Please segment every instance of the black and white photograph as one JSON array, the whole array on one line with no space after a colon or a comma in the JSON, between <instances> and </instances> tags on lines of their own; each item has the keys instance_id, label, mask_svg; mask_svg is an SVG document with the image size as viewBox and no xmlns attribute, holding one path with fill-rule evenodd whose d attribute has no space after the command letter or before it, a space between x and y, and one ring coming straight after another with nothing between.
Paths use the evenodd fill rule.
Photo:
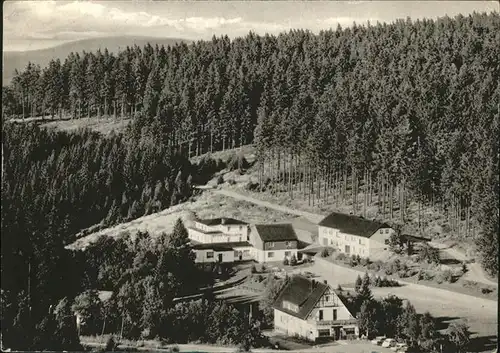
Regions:
<instances>
[{"instance_id":1,"label":"black and white photograph","mask_svg":"<svg viewBox=\"0 0 500 353\"><path fill-rule=\"evenodd\" d=\"M500 66L500 1L279 1L30 0L3 2L2 108L1 303L0 339L2 352L244 352L267 353L497 353L498 345Z\"/></svg>"}]
</instances>

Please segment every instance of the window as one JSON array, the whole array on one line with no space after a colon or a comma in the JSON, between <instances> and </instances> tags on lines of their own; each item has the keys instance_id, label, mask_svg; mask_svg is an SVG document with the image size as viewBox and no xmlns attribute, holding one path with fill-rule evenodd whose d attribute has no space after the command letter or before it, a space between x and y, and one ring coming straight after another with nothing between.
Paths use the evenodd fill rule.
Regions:
<instances>
[{"instance_id":1,"label":"window","mask_svg":"<svg viewBox=\"0 0 500 353\"><path fill-rule=\"evenodd\" d=\"M285 256L287 257L291 255L291 252L289 251L285 251Z\"/></svg>"},{"instance_id":2,"label":"window","mask_svg":"<svg viewBox=\"0 0 500 353\"><path fill-rule=\"evenodd\" d=\"M389 234L389 229L386 229L385 232L385 234Z\"/></svg>"},{"instance_id":3,"label":"window","mask_svg":"<svg viewBox=\"0 0 500 353\"><path fill-rule=\"evenodd\" d=\"M363 244L361 239L359 239L359 244L362 245Z\"/></svg>"},{"instance_id":4,"label":"window","mask_svg":"<svg viewBox=\"0 0 500 353\"><path fill-rule=\"evenodd\" d=\"M274 256L274 252L268 252L268 258L273 258Z\"/></svg>"},{"instance_id":5,"label":"window","mask_svg":"<svg viewBox=\"0 0 500 353\"><path fill-rule=\"evenodd\" d=\"M385 239L384 242L385 245L388 245L389 244L389 240L387 239Z\"/></svg>"},{"instance_id":6,"label":"window","mask_svg":"<svg viewBox=\"0 0 500 353\"><path fill-rule=\"evenodd\" d=\"M328 302L330 301L330 298L327 294L325 297L325 301Z\"/></svg>"},{"instance_id":7,"label":"window","mask_svg":"<svg viewBox=\"0 0 500 353\"><path fill-rule=\"evenodd\" d=\"M274 245L274 242L269 242L269 247L272 247L270 248L274 247L275 243Z\"/></svg>"},{"instance_id":8,"label":"window","mask_svg":"<svg viewBox=\"0 0 500 353\"><path fill-rule=\"evenodd\" d=\"M207 253L207 258L213 258L214 256L214 252L212 251L208 252Z\"/></svg>"},{"instance_id":9,"label":"window","mask_svg":"<svg viewBox=\"0 0 500 353\"><path fill-rule=\"evenodd\" d=\"M242 241L242 237L240 235L239 239L240 243Z\"/></svg>"},{"instance_id":10,"label":"window","mask_svg":"<svg viewBox=\"0 0 500 353\"><path fill-rule=\"evenodd\" d=\"M292 242L288 241L285 243L286 247L290 247L291 243Z\"/></svg>"},{"instance_id":11,"label":"window","mask_svg":"<svg viewBox=\"0 0 500 353\"><path fill-rule=\"evenodd\" d=\"M319 310L319 314L318 312L319 316L319 320L322 321L323 319L323 310Z\"/></svg>"},{"instance_id":12,"label":"window","mask_svg":"<svg viewBox=\"0 0 500 353\"><path fill-rule=\"evenodd\" d=\"M330 245L333 245L333 240L330 240Z\"/></svg>"},{"instance_id":13,"label":"window","mask_svg":"<svg viewBox=\"0 0 500 353\"><path fill-rule=\"evenodd\" d=\"M333 320L336 321L337 319L337 309L333 309Z\"/></svg>"},{"instance_id":14,"label":"window","mask_svg":"<svg viewBox=\"0 0 500 353\"><path fill-rule=\"evenodd\" d=\"M298 312L299 308L298 305L297 305L285 300L282 305L284 309L286 309L294 312Z\"/></svg>"},{"instance_id":15,"label":"window","mask_svg":"<svg viewBox=\"0 0 500 353\"><path fill-rule=\"evenodd\" d=\"M250 236L248 234L247 236L247 241L251 240L250 239Z\"/></svg>"}]
</instances>

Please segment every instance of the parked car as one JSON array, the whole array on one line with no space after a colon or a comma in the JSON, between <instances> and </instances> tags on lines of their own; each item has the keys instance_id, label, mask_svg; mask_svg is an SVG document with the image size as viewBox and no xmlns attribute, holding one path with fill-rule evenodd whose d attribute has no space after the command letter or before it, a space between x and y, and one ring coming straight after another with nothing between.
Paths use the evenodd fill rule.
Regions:
<instances>
[{"instance_id":1,"label":"parked car","mask_svg":"<svg viewBox=\"0 0 500 353\"><path fill-rule=\"evenodd\" d=\"M379 336L375 337L372 341L371 339L371 343L377 345L381 345L384 341L387 338L384 336Z\"/></svg>"},{"instance_id":2,"label":"parked car","mask_svg":"<svg viewBox=\"0 0 500 353\"><path fill-rule=\"evenodd\" d=\"M407 345L404 343L397 343L396 345L390 348L391 350L395 351L399 351L403 349L407 349Z\"/></svg>"},{"instance_id":3,"label":"parked car","mask_svg":"<svg viewBox=\"0 0 500 353\"><path fill-rule=\"evenodd\" d=\"M382 344L382 347L387 348L392 347L396 345L396 343L395 339L389 338L388 338L384 340Z\"/></svg>"}]
</instances>

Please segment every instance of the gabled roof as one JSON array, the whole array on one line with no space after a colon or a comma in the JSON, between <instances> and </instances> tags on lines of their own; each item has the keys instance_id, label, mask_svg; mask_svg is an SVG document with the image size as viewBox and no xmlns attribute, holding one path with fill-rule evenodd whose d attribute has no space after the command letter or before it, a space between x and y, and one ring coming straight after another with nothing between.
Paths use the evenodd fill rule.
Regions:
<instances>
[{"instance_id":1,"label":"gabled roof","mask_svg":"<svg viewBox=\"0 0 500 353\"><path fill-rule=\"evenodd\" d=\"M231 218L223 217L219 218L207 219L203 219L197 220L197 222L210 226L215 226L223 224L226 225L247 225L248 223L235 219Z\"/></svg>"},{"instance_id":2,"label":"gabled roof","mask_svg":"<svg viewBox=\"0 0 500 353\"><path fill-rule=\"evenodd\" d=\"M246 242L238 242L216 243L200 243L193 241L191 241L192 248L196 250L203 250L226 251L232 251L242 247L249 247L253 246L250 243Z\"/></svg>"},{"instance_id":3,"label":"gabled roof","mask_svg":"<svg viewBox=\"0 0 500 353\"><path fill-rule=\"evenodd\" d=\"M266 242L283 241L287 241L298 240L297 236L291 224L263 224L259 225L255 225L258 234L262 241Z\"/></svg>"},{"instance_id":4,"label":"gabled roof","mask_svg":"<svg viewBox=\"0 0 500 353\"><path fill-rule=\"evenodd\" d=\"M343 233L369 238L380 228L387 228L391 227L388 224L373 220L366 219L362 217L333 212L322 220L319 224L321 226L338 229Z\"/></svg>"},{"instance_id":5,"label":"gabled roof","mask_svg":"<svg viewBox=\"0 0 500 353\"><path fill-rule=\"evenodd\" d=\"M320 282L311 280L305 277L299 275L295 275L290 278L288 283L280 293L274 303L273 307L278 310L282 311L298 318L305 320L319 300L327 290L329 287L328 285ZM283 307L283 301L287 301L300 307L299 308L298 313Z\"/></svg>"}]
</instances>

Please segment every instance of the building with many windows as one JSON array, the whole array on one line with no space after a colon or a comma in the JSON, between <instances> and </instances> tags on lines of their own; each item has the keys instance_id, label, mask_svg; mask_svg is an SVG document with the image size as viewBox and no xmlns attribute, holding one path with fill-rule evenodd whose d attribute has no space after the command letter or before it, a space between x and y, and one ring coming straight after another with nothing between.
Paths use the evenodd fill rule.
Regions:
<instances>
[{"instance_id":1,"label":"building with many windows","mask_svg":"<svg viewBox=\"0 0 500 353\"><path fill-rule=\"evenodd\" d=\"M377 256L387 251L390 237L395 230L385 223L380 222L353 215L348 215L334 212L326 217L319 223L318 238L320 245L331 247L348 255L358 255L361 257L366 257Z\"/></svg>"},{"instance_id":2,"label":"building with many windows","mask_svg":"<svg viewBox=\"0 0 500 353\"><path fill-rule=\"evenodd\" d=\"M189 238L199 243L221 243L244 242L249 240L248 233L249 235L249 225L242 221L231 218L221 217L223 218L193 220L191 225L187 227Z\"/></svg>"},{"instance_id":3,"label":"building with many windows","mask_svg":"<svg viewBox=\"0 0 500 353\"><path fill-rule=\"evenodd\" d=\"M355 338L359 336L359 331L356 318L350 312L333 288L326 283L318 282L299 275L291 277L285 288L281 291L273 306L274 310L274 329L289 336L298 336L311 341L317 341L323 339L342 339Z\"/></svg>"}]
</instances>

